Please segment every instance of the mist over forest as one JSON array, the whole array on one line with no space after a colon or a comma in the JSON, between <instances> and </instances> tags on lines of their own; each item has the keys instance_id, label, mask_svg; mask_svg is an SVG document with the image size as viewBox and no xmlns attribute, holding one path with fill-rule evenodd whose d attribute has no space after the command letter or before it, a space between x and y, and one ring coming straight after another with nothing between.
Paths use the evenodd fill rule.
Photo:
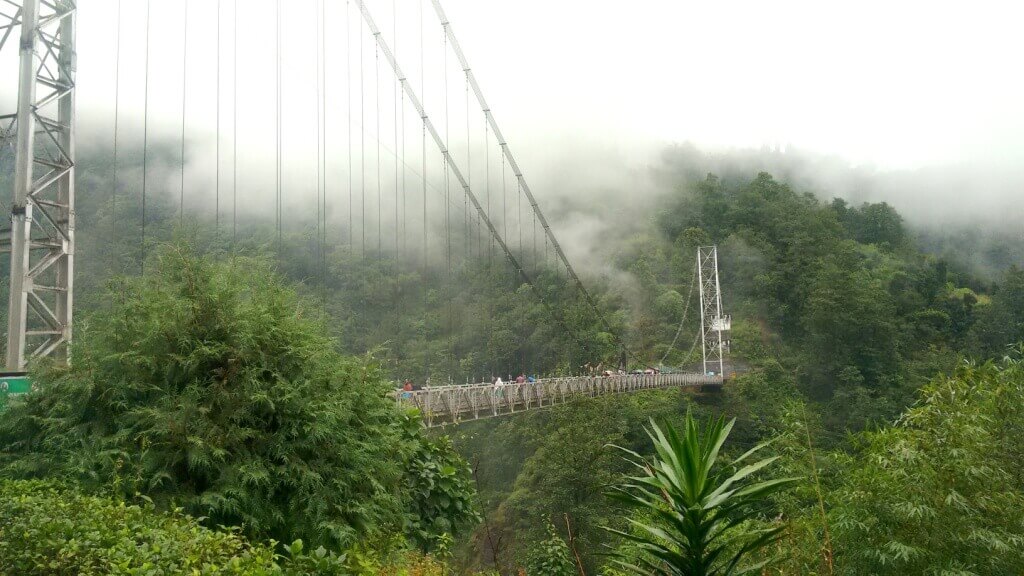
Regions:
<instances>
[{"instance_id":1,"label":"mist over forest","mask_svg":"<svg viewBox=\"0 0 1024 576\"><path fill-rule=\"evenodd\" d=\"M224 574L262 576L697 576L1024 575L1024 198L1019 75L1007 74L1020 43L1016 19L991 8L876 3L847 7L800 3L608 5L528 0L510 4L455 0L420 2L419 10L387 1L81 2L74 60L80 84L38 107L33 179L62 166L49 132L73 129L43 120L50 108L75 104L74 204L41 195L14 207L15 140L0 140L0 210L30 221L25 370L0 373L0 576ZM73 341L52 356L40 341L61 342L70 327L38 329L66 305L73 294ZM2 46L0 75L15 78L18 51ZM0 295L20 276L5 257L0 260ZM15 106L13 83L2 83L0 113ZM72 249L73 276L48 267ZM67 2L41 2L57 22ZM0 3L0 24L23 17Z\"/></svg>"}]
</instances>

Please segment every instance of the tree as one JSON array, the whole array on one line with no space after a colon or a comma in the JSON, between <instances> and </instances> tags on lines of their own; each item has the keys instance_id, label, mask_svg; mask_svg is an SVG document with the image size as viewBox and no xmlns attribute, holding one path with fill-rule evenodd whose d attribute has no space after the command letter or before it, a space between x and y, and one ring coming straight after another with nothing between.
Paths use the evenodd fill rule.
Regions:
<instances>
[{"instance_id":1,"label":"tree","mask_svg":"<svg viewBox=\"0 0 1024 576\"><path fill-rule=\"evenodd\" d=\"M305 306L266 261L240 257L225 262L197 255L184 245L169 245L158 250L143 277L121 279L111 287L109 308L95 314L80 330L72 367L41 366L33 375L37 389L0 416L0 467L18 476L61 475L93 486L105 485L130 496L138 491L164 506L179 505L211 525L239 525L247 535L287 542L300 538L311 546L345 547L359 540L402 531L409 509L420 510L424 504L404 489L406 462L419 472L440 465L443 476L458 461L437 441L425 441L418 430L409 433L394 402L384 394L389 387L375 362L340 355L317 314ZM456 502L465 505L466 485L451 486ZM426 531L444 527L438 517Z\"/></svg>"},{"instance_id":2,"label":"tree","mask_svg":"<svg viewBox=\"0 0 1024 576\"><path fill-rule=\"evenodd\" d=\"M499 511L506 523L505 527L519 542L540 542L544 537L536 519L570 514L577 528L574 537L583 556L584 567L596 568L595 556L608 541L608 535L598 527L615 520L614 514L602 497L602 489L611 483L622 471L620 463L604 446L611 443L624 444L630 410L627 403L612 395L601 398L583 400L555 411L550 416L553 421L547 433L540 438L537 449L523 464L511 492Z\"/></svg>"},{"instance_id":3,"label":"tree","mask_svg":"<svg viewBox=\"0 0 1024 576\"><path fill-rule=\"evenodd\" d=\"M901 216L897 213L895 209L883 201L882 203L864 203L859 210L858 225L854 231L855 239L859 242L866 244L876 244L883 245L891 249L898 249L903 247L906 241L906 234Z\"/></svg>"},{"instance_id":4,"label":"tree","mask_svg":"<svg viewBox=\"0 0 1024 576\"><path fill-rule=\"evenodd\" d=\"M420 416L415 413L405 417L403 443L414 448L407 461L405 487L412 499L409 516L406 522L405 531L410 540L426 552L442 549L450 535L454 535L462 528L480 519L473 503L474 490L468 464L454 450L448 437L442 436L435 439L423 436Z\"/></svg>"},{"instance_id":5,"label":"tree","mask_svg":"<svg viewBox=\"0 0 1024 576\"><path fill-rule=\"evenodd\" d=\"M648 434L655 448L656 457L648 459L631 450L620 448L628 455L627 460L640 472L612 490L610 497L652 517L652 523L629 519L638 532L632 533L610 528L608 530L638 545L639 558L624 557L617 563L628 571L636 573L681 576L725 576L756 570L768 561L741 568L740 561L781 537L782 526L748 530L742 525L758 516L758 509L766 497L786 489L797 481L794 477L754 482L751 477L775 461L775 457L738 467L766 445L758 445L726 466L716 466L719 453L735 422L719 418L709 422L703 432L691 414L687 413L682 436L669 424L662 430L652 421Z\"/></svg>"},{"instance_id":6,"label":"tree","mask_svg":"<svg viewBox=\"0 0 1024 576\"><path fill-rule=\"evenodd\" d=\"M977 346L984 355L993 356L1003 354L1007 345L1024 340L1024 270L1016 266L1011 266L1006 272L997 292L993 295L991 304L984 310L977 324L976 331Z\"/></svg>"},{"instance_id":7,"label":"tree","mask_svg":"<svg viewBox=\"0 0 1024 576\"><path fill-rule=\"evenodd\" d=\"M540 542L528 557L526 564L526 574L533 576L575 576L576 570L571 557L569 548L557 532L552 523L548 521L546 527L546 539Z\"/></svg>"},{"instance_id":8,"label":"tree","mask_svg":"<svg viewBox=\"0 0 1024 576\"><path fill-rule=\"evenodd\" d=\"M865 384L874 386L896 371L898 350L896 344L895 311L891 297L869 273L836 257L826 262L814 280L807 304L803 324L807 331L808 352L813 360L812 366L819 366L824 376L851 385Z\"/></svg>"},{"instance_id":9,"label":"tree","mask_svg":"<svg viewBox=\"0 0 1024 576\"><path fill-rule=\"evenodd\" d=\"M1024 365L1015 357L1000 363L962 364L952 376L940 376L921 390L918 404L906 411L895 426L864 435L858 458L844 467L841 485L832 491L830 518L836 546L837 565L847 574L1020 574L1024 569L1024 484L1020 463L1024 455Z\"/></svg>"}]
</instances>

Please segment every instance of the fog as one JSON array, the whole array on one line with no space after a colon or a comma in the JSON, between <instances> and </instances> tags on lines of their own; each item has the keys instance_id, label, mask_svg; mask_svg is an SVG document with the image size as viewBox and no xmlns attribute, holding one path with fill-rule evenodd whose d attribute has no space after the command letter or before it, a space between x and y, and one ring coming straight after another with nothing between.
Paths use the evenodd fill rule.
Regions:
<instances>
[{"instance_id":1,"label":"fog","mask_svg":"<svg viewBox=\"0 0 1024 576\"><path fill-rule=\"evenodd\" d=\"M666 147L684 155L692 171L767 170L820 197L892 203L916 226L980 226L1016 230L1023 215L1018 198L1024 187L1024 80L1016 70L1024 41L1015 28L1021 14L1009 3L862 2L846 5L790 0L779 2L509 2L450 0L444 6L494 114L533 189L574 259L598 263L597 245L647 222L655 199L673 188L664 178ZM240 196L239 211L248 216L272 214L277 188L277 148L281 148L281 192L288 211L307 210L325 188L330 218L345 221L351 189L353 210L394 223L396 202L411 215L422 212L422 172L426 169L427 204L437 219L447 188L451 210L463 210L461 190L443 177L443 160L432 142L423 143L419 120L350 2L324 1L323 40L319 38L316 0L283 1L280 22L281 95L277 97L277 3L263 0L229 1L189 0L159 0L151 0L147 57L147 2L122 0L119 33L117 0L79 0L79 144L83 154L112 146L116 105L120 153L132 157L142 146L143 110L148 111L148 140L175 151L184 138L184 185L180 166L157 164L151 174L153 191L179 195L194 212L213 212L213 191ZM496 212L500 200L515 195L516 181L499 160L499 149L466 89L462 69L446 49L441 27L427 0L369 0L369 8L476 194ZM0 54L0 105L11 110L15 98L14 42Z\"/></svg>"}]
</instances>

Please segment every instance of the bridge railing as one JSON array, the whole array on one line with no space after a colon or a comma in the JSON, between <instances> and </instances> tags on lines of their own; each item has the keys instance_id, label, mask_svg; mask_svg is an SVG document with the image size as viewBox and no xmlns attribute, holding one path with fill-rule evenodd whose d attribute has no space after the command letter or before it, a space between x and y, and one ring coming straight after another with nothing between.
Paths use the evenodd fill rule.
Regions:
<instances>
[{"instance_id":1,"label":"bridge railing","mask_svg":"<svg viewBox=\"0 0 1024 576\"><path fill-rule=\"evenodd\" d=\"M496 384L487 383L433 387L412 391L397 391L396 396L399 405L418 407L427 427L497 416L564 403L577 398L661 388L695 386L722 385L722 376L689 373L642 374L553 378L521 383L515 382Z\"/></svg>"}]
</instances>

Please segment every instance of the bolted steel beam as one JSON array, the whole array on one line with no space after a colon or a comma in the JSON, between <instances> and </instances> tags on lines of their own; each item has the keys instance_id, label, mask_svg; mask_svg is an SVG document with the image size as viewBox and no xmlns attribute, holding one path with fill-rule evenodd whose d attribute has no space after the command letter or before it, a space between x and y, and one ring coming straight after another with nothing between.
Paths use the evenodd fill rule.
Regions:
<instances>
[{"instance_id":1,"label":"bolted steel beam","mask_svg":"<svg viewBox=\"0 0 1024 576\"><path fill-rule=\"evenodd\" d=\"M0 39L6 40L20 25L18 102L16 114L0 116L11 120L2 131L3 140L14 142L15 164L9 227L0 231L0 253L10 253L10 291L5 368L10 371L24 370L30 358L54 355L68 362L72 329L74 232L75 116L75 18L77 6L73 0L4 0L7 5L17 6L13 12L0 12Z\"/></svg>"}]
</instances>

